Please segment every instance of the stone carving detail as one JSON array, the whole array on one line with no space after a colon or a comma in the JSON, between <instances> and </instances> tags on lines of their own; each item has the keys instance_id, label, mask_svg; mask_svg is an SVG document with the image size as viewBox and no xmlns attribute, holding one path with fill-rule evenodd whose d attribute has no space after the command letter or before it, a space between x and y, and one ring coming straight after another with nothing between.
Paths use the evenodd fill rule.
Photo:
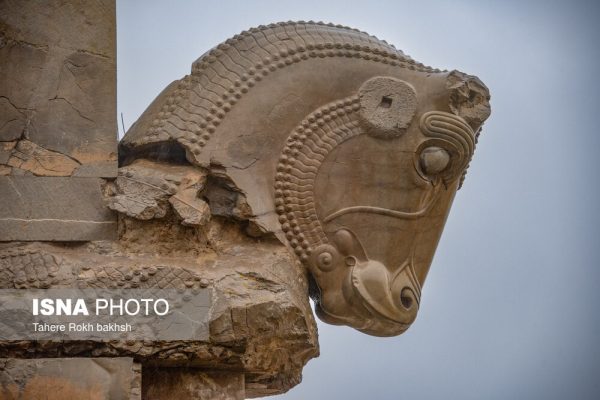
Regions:
<instances>
[{"instance_id":1,"label":"stone carving detail","mask_svg":"<svg viewBox=\"0 0 600 400\"><path fill-rule=\"evenodd\" d=\"M116 65L116 9L114 0L98 0L91 2L26 2L0 1L0 205L0 241L75 241L116 239L117 225L115 215L103 207L101 192L106 180L117 176Z\"/></svg>"},{"instance_id":2,"label":"stone carving detail","mask_svg":"<svg viewBox=\"0 0 600 400\"><path fill-rule=\"evenodd\" d=\"M237 35L204 54L193 64L191 74L172 83L156 98L119 144L119 174L103 174L99 165L80 165L65 153L25 138L11 136L0 150L0 177L10 206L0 218L8 228L0 246L0 288L106 287L111 288L211 288L214 292L207 337L193 342L50 342L42 345L25 341L0 344L0 357L18 358L72 356L133 357L150 376L161 377L159 384L146 386L147 393L170 395L170 388L204 376L203 388L252 398L283 392L300 382L303 365L318 354L316 329L307 294L314 298L316 314L327 323L348 325L370 335L391 336L404 332L415 319L420 303L422 288L452 202L473 155L480 129L490 112L488 89L475 77L456 71L441 71L416 62L387 43L365 33L339 25L308 22L290 22L261 26ZM42 198L53 218L38 217L43 225L32 223L30 209L36 210L30 178L40 187L79 185L106 204L71 201L75 189ZM223 380L205 372L161 369L177 367L230 371ZM98 225L119 233L113 241L107 232L99 236ZM154 373L148 372L149 364L158 367ZM67 210L63 204L78 204ZM45 175L14 177L18 174Z\"/></svg>"},{"instance_id":3,"label":"stone carving detail","mask_svg":"<svg viewBox=\"0 0 600 400\"><path fill-rule=\"evenodd\" d=\"M322 107L312 114L297 127L294 132L288 139L281 156L277 169L275 184L275 203L282 229L295 252L303 262L307 262L311 253L318 245L328 242L316 214L315 205L314 182L321 163L327 157L328 153L345 141L361 133L356 116L356 111L360 110L359 99L354 97Z\"/></svg>"},{"instance_id":4,"label":"stone carving detail","mask_svg":"<svg viewBox=\"0 0 600 400\"><path fill-rule=\"evenodd\" d=\"M463 181L466 170L474 152L476 137L470 126L461 118L449 113L431 111L422 115L420 123L423 134L433 139L426 142L420 153L420 168L424 175L432 179L439 178L447 186L458 177Z\"/></svg>"},{"instance_id":5,"label":"stone carving detail","mask_svg":"<svg viewBox=\"0 0 600 400\"><path fill-rule=\"evenodd\" d=\"M315 190L315 181L322 165L331 152L348 140L362 134L367 134L379 140L392 140L402 136L412 120L416 107L416 93L410 85L393 78L378 77L368 80L359 90L359 94L321 107L307 117L288 137L277 167L275 183L275 204L281 225L289 244L298 256L310 269L322 290L332 278L327 275L334 275L343 296L326 302L316 291L317 309L322 319L335 323L345 323L368 333L388 335L402 332L414 319L421 292L421 285L410 259L391 274L385 265L369 258L358 237L345 225L328 237L322 226L348 214L374 214L397 219L414 220L425 217L439 199L440 183L447 187L464 173L473 153L475 134L463 119L447 112L430 111L421 115L420 128L422 135L431 139L423 141L416 153L418 158L415 168L422 178L431 183L429 198L419 210L410 212L367 205L344 207L320 218L315 203L320 200ZM374 322L374 314L386 320L385 326ZM362 314L363 319L356 319L355 314ZM352 316L345 315L348 311L350 307ZM410 250L413 255L416 242Z\"/></svg>"},{"instance_id":6,"label":"stone carving detail","mask_svg":"<svg viewBox=\"0 0 600 400\"><path fill-rule=\"evenodd\" d=\"M442 71L420 64L385 42L361 32L338 25L308 22L288 22L254 28L222 43L193 63L192 73L166 88L121 141L120 157L125 167L142 158L195 165L211 176L225 177L247 202L246 218L256 236L274 234L308 270L317 314L326 322L349 325L369 334L385 336L400 334L413 322L419 306L422 287L455 192L460 186L475 149L479 128L489 114L489 93L477 78L455 71ZM202 197L215 214L210 199Z\"/></svg>"}]
</instances>

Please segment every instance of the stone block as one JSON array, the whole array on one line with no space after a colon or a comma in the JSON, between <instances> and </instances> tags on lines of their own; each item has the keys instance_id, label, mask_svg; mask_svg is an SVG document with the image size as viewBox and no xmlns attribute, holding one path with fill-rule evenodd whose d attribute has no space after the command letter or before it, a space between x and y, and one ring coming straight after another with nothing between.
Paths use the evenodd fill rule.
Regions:
<instances>
[{"instance_id":1,"label":"stone block","mask_svg":"<svg viewBox=\"0 0 600 400\"><path fill-rule=\"evenodd\" d=\"M142 391L144 399L163 400L174 399L221 400L245 400L244 374L237 372L210 372L206 371L175 368L163 368L161 369L144 369Z\"/></svg>"},{"instance_id":2,"label":"stone block","mask_svg":"<svg viewBox=\"0 0 600 400\"><path fill-rule=\"evenodd\" d=\"M140 367L134 363L132 358L122 358L66 358L26 360L20 359L0 359L0 398L5 400L38 399L54 400L73 399L104 400L141 400Z\"/></svg>"},{"instance_id":3,"label":"stone block","mask_svg":"<svg viewBox=\"0 0 600 400\"><path fill-rule=\"evenodd\" d=\"M6 176L0 176L0 213L0 241L20 240L25 241L79 241L116 239L117 233L117 216L104 206L102 198L102 186L104 182L101 178Z\"/></svg>"}]
</instances>

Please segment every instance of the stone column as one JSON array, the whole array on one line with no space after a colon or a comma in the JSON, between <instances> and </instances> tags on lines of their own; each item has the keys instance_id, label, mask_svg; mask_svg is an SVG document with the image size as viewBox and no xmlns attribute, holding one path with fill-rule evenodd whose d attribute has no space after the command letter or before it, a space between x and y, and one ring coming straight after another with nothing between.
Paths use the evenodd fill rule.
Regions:
<instances>
[{"instance_id":1,"label":"stone column","mask_svg":"<svg viewBox=\"0 0 600 400\"><path fill-rule=\"evenodd\" d=\"M0 204L0 241L24 241L41 240L78 241L115 239L117 230L116 217L102 203L103 178L114 178L117 173L116 71L116 29L114 0L78 1L31 1L7 0L0 3Z\"/></svg>"}]
</instances>

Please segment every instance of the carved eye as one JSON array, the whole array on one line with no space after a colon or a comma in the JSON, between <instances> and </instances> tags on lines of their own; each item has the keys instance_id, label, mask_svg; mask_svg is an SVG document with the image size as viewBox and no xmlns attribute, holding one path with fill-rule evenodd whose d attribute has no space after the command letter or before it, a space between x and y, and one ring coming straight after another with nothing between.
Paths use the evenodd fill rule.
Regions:
<instances>
[{"instance_id":1,"label":"carved eye","mask_svg":"<svg viewBox=\"0 0 600 400\"><path fill-rule=\"evenodd\" d=\"M435 146L425 148L421 153L420 158L420 166L423 172L428 175L436 175L445 170L448 165L450 161L450 156L447 151L442 148Z\"/></svg>"}]
</instances>

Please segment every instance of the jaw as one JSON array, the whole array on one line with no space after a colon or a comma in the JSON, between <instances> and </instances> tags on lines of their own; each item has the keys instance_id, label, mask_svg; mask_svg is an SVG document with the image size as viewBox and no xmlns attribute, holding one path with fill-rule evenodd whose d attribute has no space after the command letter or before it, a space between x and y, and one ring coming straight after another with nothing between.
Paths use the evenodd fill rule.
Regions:
<instances>
[{"instance_id":1,"label":"jaw","mask_svg":"<svg viewBox=\"0 0 600 400\"><path fill-rule=\"evenodd\" d=\"M333 325L345 325L353 328L363 333L374 336L383 337L390 337L399 335L405 332L410 326L410 324L404 324L393 321L381 316L369 312L365 306L365 314L361 313L360 315L355 311L349 311L347 315L336 315L325 310L324 304L319 303L315 303L315 312L318 318L324 322Z\"/></svg>"},{"instance_id":2,"label":"jaw","mask_svg":"<svg viewBox=\"0 0 600 400\"><path fill-rule=\"evenodd\" d=\"M319 318L325 322L336 325L347 325L367 334L378 336L390 336L397 335L405 331L415 319L418 311L420 298L420 283L410 262L411 258L405 257L396 268L388 267L383 263L369 257L356 235L348 229L343 228L336 231L330 243L317 247L311 256L309 267L320 292L316 304L316 312Z\"/></svg>"},{"instance_id":3,"label":"jaw","mask_svg":"<svg viewBox=\"0 0 600 400\"><path fill-rule=\"evenodd\" d=\"M406 267L391 277L384 265L375 261L366 261L346 270L346 276L341 279L342 283L337 290L323 292L320 301L315 304L315 311L318 317L324 322L336 325L347 325L367 334L377 336L396 336L407 330L417 316L419 300L418 296L420 292L413 281L410 267Z\"/></svg>"}]
</instances>

